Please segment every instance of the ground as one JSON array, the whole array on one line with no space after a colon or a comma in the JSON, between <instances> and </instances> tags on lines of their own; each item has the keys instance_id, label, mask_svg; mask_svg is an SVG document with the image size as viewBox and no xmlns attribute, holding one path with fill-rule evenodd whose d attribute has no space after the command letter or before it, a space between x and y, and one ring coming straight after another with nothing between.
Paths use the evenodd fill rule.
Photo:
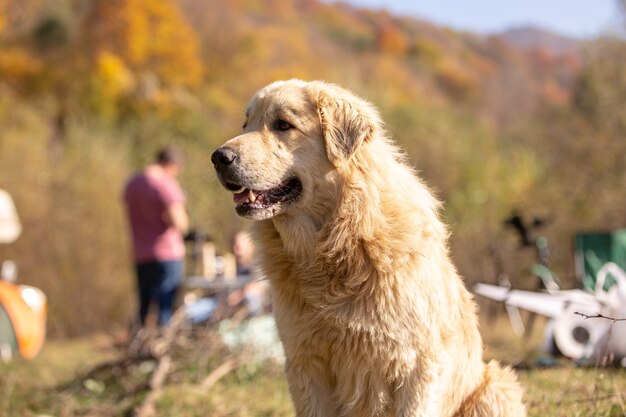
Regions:
<instances>
[{"instance_id":1,"label":"ground","mask_svg":"<svg viewBox=\"0 0 626 417\"><path fill-rule=\"evenodd\" d=\"M143 401L146 387L138 384L154 367L150 362L139 363L133 371L133 381L118 379L113 375L109 378L85 378L79 383L73 383L97 364L113 360L120 356L120 351L113 348L106 336L96 336L77 340L49 341L41 355L30 363L18 360L0 366L0 417L71 417L75 416L98 417L130 416L134 407ZM496 358L512 364L523 362L526 366L519 370L520 379L525 388L530 417L549 416L626 417L626 370L600 367L580 368L566 360L559 360L556 367L538 368L536 346L542 323L536 323L536 335L526 342L513 336L506 320L498 320L492 323L483 323L487 358ZM293 413L281 367L277 364L254 365L249 363L238 367L207 390L199 386L207 373L225 359L189 354L190 360L177 364L156 404L156 416L215 417L251 417L255 416L292 417Z\"/></svg>"}]
</instances>

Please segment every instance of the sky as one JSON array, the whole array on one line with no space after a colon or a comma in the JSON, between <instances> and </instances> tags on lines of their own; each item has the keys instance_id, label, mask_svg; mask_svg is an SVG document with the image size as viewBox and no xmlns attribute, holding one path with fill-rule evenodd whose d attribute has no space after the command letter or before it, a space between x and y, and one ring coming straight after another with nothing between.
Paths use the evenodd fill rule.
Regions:
<instances>
[{"instance_id":1,"label":"sky","mask_svg":"<svg viewBox=\"0 0 626 417\"><path fill-rule=\"evenodd\" d=\"M428 20L439 25L481 33L493 33L512 27L528 25L538 26L570 37L583 38L593 37L615 28L619 21L618 14L617 0L385 0L343 0L348 3L362 7L386 9L397 15L411 15Z\"/></svg>"}]
</instances>

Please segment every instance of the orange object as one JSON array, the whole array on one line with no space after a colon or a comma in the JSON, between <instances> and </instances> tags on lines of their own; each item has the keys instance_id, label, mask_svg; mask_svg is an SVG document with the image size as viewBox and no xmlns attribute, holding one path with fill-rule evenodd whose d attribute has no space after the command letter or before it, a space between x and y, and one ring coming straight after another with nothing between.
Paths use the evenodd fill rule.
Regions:
<instances>
[{"instance_id":1,"label":"orange object","mask_svg":"<svg viewBox=\"0 0 626 417\"><path fill-rule=\"evenodd\" d=\"M0 280L0 306L4 311L10 320L0 323L3 326L10 326L10 329L0 329L2 334L9 334L13 333L19 355L26 359L32 359L40 352L43 346L45 338L46 308L46 298L42 291L33 287L22 285L16 285L10 282ZM11 343L6 341L1 341L7 343Z\"/></svg>"}]
</instances>

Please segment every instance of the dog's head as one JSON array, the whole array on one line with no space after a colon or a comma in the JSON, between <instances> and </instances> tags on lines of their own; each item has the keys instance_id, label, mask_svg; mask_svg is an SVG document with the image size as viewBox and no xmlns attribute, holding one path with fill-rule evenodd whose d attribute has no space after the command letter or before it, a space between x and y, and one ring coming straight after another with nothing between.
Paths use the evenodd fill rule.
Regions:
<instances>
[{"instance_id":1,"label":"dog's head","mask_svg":"<svg viewBox=\"0 0 626 417\"><path fill-rule=\"evenodd\" d=\"M228 141L214 152L211 159L222 185L234 194L233 198L238 215L258 220L267 219L292 210L306 210L313 206L319 206L321 199L335 200L330 194L339 187L337 169L349 163L362 145L373 137L380 124L379 115L369 103L336 86L318 81L312 82L290 80L273 83L258 91L248 105L242 134Z\"/></svg>"}]
</instances>

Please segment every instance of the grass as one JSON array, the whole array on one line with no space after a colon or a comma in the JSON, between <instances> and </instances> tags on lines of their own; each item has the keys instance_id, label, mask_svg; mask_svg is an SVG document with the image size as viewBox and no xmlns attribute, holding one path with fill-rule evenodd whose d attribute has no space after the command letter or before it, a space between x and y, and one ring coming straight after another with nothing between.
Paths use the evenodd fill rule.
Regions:
<instances>
[{"instance_id":1,"label":"grass","mask_svg":"<svg viewBox=\"0 0 626 417\"><path fill-rule=\"evenodd\" d=\"M88 379L80 386L68 385L77 375L82 374L101 362L110 360L120 355L114 348L106 347L101 336L87 339L64 341L50 341L41 355L30 363L18 360L0 366L0 417L66 417L75 416L98 417L131 416L133 408L142 401L145 390L129 397L122 395L132 388L126 378L125 387L119 378ZM239 367L207 391L198 384L210 369L220 362L221 358L203 358L190 354L187 361L175 369L157 404L157 416L214 417L290 417L294 416L281 366L269 364ZM519 371L520 381L525 386L529 416L626 417L626 369L581 368L564 359L552 368L531 367ZM508 363L516 363L523 359L533 361L536 356L535 349L541 334L542 323L538 323L530 341L522 342L513 336L507 321L499 320L483 326L487 358L496 358ZM146 377L150 369L149 363L139 364L132 372L136 382Z\"/></svg>"},{"instance_id":2,"label":"grass","mask_svg":"<svg viewBox=\"0 0 626 417\"><path fill-rule=\"evenodd\" d=\"M71 380L80 372L88 369L101 361L110 360L116 353L102 346L102 339L98 337L85 339L48 342L43 351L37 358L29 362L18 359L8 363L0 363L0 397L0 417L28 417L49 414L55 416L68 415L77 410L85 404L86 399L74 397L69 393L54 389L58 385Z\"/></svg>"},{"instance_id":3,"label":"grass","mask_svg":"<svg viewBox=\"0 0 626 417\"><path fill-rule=\"evenodd\" d=\"M520 374L521 381L526 389L529 412L529 417L550 416L587 417L591 416L606 417L621 417L626 416L626 407L623 402L626 395L626 376L623 370L610 369L612 370L584 369L567 366L558 369L527 370Z\"/></svg>"},{"instance_id":4,"label":"grass","mask_svg":"<svg viewBox=\"0 0 626 417\"><path fill-rule=\"evenodd\" d=\"M481 316L483 338L485 345L485 359L496 359L508 364L520 366L518 373L520 381L526 392L526 400L529 417L542 417L546 416L563 417L626 417L626 369L609 367L577 367L570 359L558 358L552 367L536 366L540 359L549 357L539 351L543 341L544 318L537 317L529 338L520 338L515 336L510 325L504 316L493 321Z\"/></svg>"}]
</instances>

